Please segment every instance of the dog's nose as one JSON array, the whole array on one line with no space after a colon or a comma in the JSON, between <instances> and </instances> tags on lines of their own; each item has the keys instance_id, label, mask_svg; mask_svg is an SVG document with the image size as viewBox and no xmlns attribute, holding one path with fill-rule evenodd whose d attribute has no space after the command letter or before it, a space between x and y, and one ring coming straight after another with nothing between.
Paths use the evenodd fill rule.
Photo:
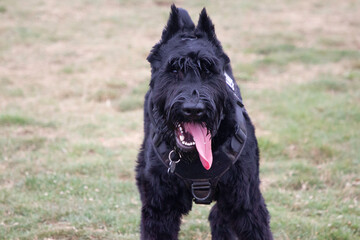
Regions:
<instances>
[{"instance_id":1,"label":"dog's nose","mask_svg":"<svg viewBox=\"0 0 360 240\"><path fill-rule=\"evenodd\" d=\"M195 119L202 117L205 113L205 106L204 104L200 102L196 103L187 102L182 105L182 113L183 113L185 117L187 117Z\"/></svg>"}]
</instances>

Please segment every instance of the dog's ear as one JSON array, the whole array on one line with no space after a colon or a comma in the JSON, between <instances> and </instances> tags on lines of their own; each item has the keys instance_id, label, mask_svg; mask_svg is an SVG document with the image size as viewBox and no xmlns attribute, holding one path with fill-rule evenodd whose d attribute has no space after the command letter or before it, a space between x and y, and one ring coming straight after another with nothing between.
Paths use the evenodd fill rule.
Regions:
<instances>
[{"instance_id":1,"label":"dog's ear","mask_svg":"<svg viewBox=\"0 0 360 240\"><path fill-rule=\"evenodd\" d=\"M230 61L229 57L225 54L223 50L220 42L217 38L216 34L215 33L215 28L210 18L207 13L205 8L201 11L199 19L198 24L195 31L198 36L198 34L202 35L205 34L205 36L216 48L217 53L221 58L223 62L224 67L230 63Z\"/></svg>"},{"instance_id":2,"label":"dog's ear","mask_svg":"<svg viewBox=\"0 0 360 240\"><path fill-rule=\"evenodd\" d=\"M160 42L155 45L151 51L147 59L151 64L153 73L160 67L160 61L161 57L159 55L159 50L161 45L166 43L170 39L177 33L180 31L185 32L194 32L195 26L191 18L186 10L181 8L177 8L174 4L172 4L169 18L167 24L162 32L162 36Z\"/></svg>"},{"instance_id":3,"label":"dog's ear","mask_svg":"<svg viewBox=\"0 0 360 240\"><path fill-rule=\"evenodd\" d=\"M181 8L177 8L174 4L172 4L171 9L171 11L167 24L162 33L161 42L164 43L168 41L171 38L179 31L188 32L192 31L196 28L191 18L186 10Z\"/></svg>"},{"instance_id":4,"label":"dog's ear","mask_svg":"<svg viewBox=\"0 0 360 240\"><path fill-rule=\"evenodd\" d=\"M222 46L216 36L215 32L215 28L210 18L207 13L205 8L204 7L202 11L201 11L196 30L196 32L202 32L206 34L206 36L215 46L220 47Z\"/></svg>"}]
</instances>

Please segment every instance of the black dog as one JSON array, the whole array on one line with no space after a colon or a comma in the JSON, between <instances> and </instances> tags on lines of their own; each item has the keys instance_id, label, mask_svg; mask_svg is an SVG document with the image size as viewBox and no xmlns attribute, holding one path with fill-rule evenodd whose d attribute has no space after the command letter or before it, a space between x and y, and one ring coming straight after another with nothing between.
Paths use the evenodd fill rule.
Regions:
<instances>
[{"instance_id":1,"label":"black dog","mask_svg":"<svg viewBox=\"0 0 360 240\"><path fill-rule=\"evenodd\" d=\"M145 98L144 124L145 136L138 158L136 179L142 202L141 219L141 239L167 240L177 239L183 213L187 214L192 209L192 202L206 204L216 201L211 211L209 218L213 240L226 239L267 240L272 239L269 223L269 214L259 189L259 152L253 126L243 105L239 89L233 77L230 62L215 34L214 27L205 10L202 10L196 28L186 10L172 6L168 24L163 31L161 41L154 46L148 58L152 69L150 88Z\"/></svg>"}]
</instances>

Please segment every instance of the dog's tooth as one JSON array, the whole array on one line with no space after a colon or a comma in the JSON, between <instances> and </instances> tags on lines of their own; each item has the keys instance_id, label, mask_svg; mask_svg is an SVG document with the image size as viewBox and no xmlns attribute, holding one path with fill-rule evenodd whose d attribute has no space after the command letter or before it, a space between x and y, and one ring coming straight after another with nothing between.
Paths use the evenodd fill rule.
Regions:
<instances>
[{"instance_id":1,"label":"dog's tooth","mask_svg":"<svg viewBox=\"0 0 360 240\"><path fill-rule=\"evenodd\" d=\"M185 137L183 135L179 135L181 136L179 137L181 141L184 141Z\"/></svg>"},{"instance_id":2,"label":"dog's tooth","mask_svg":"<svg viewBox=\"0 0 360 240\"><path fill-rule=\"evenodd\" d=\"M181 141L181 143L185 145L185 141Z\"/></svg>"}]
</instances>

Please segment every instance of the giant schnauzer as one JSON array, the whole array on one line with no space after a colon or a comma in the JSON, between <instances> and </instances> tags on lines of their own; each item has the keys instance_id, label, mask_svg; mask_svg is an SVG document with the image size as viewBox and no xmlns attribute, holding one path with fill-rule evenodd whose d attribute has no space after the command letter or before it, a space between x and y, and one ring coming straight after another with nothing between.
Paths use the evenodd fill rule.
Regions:
<instances>
[{"instance_id":1,"label":"giant schnauzer","mask_svg":"<svg viewBox=\"0 0 360 240\"><path fill-rule=\"evenodd\" d=\"M164 240L177 239L182 216L190 211L193 203L206 204L216 201L209 216L212 238L216 240L223 239L270 240L272 236L269 225L269 214L259 188L259 151L254 128L242 102L240 91L233 77L229 59L216 36L212 22L203 8L196 28L186 10L172 6L169 20L162 33L161 40L153 48L147 59L151 65L151 75L150 88L145 98L144 123L145 135L139 155L136 170L136 179L142 203L141 216L141 239Z\"/></svg>"}]
</instances>

